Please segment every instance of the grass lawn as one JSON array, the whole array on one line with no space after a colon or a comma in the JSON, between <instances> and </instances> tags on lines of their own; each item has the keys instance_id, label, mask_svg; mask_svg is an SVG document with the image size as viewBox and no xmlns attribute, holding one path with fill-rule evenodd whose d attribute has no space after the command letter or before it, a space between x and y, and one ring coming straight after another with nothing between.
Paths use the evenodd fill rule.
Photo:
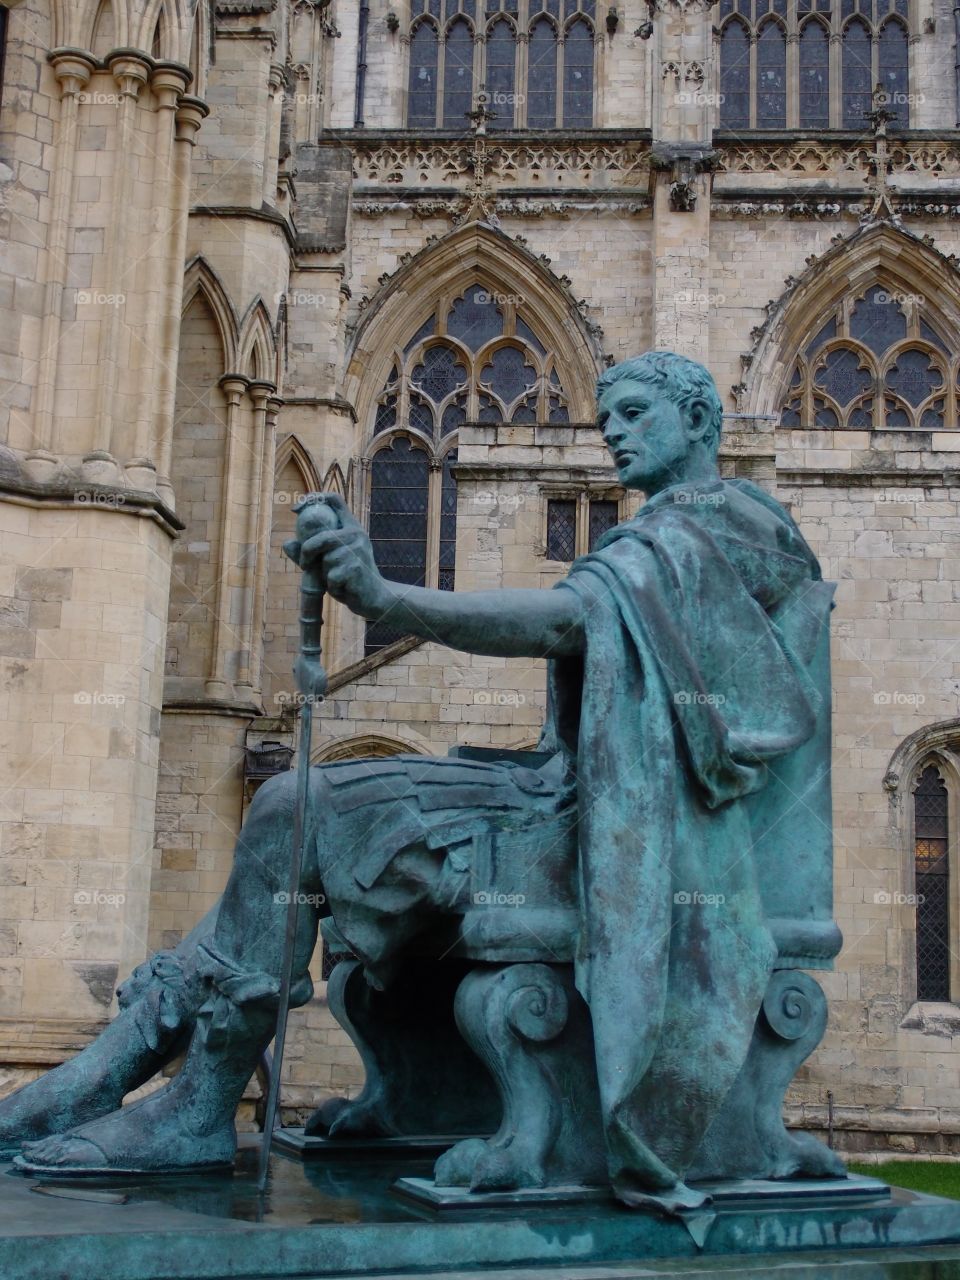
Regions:
<instances>
[{"instance_id":1,"label":"grass lawn","mask_svg":"<svg viewBox=\"0 0 960 1280\"><path fill-rule=\"evenodd\" d=\"M848 1163L848 1171L878 1178L892 1185L960 1200L960 1162L920 1161L890 1161L879 1164Z\"/></svg>"}]
</instances>

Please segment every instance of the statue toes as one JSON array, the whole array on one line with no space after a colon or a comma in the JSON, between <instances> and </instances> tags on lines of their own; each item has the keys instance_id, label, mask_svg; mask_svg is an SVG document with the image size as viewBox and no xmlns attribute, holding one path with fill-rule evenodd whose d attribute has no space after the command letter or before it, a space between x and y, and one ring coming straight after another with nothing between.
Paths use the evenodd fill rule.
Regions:
<instances>
[{"instance_id":1,"label":"statue toes","mask_svg":"<svg viewBox=\"0 0 960 1280\"><path fill-rule=\"evenodd\" d=\"M514 1144L508 1147L487 1147L476 1163L470 1183L471 1190L478 1191L491 1190L504 1190L542 1186L545 1182L545 1173L539 1161L524 1157L525 1153Z\"/></svg>"},{"instance_id":2,"label":"statue toes","mask_svg":"<svg viewBox=\"0 0 960 1280\"><path fill-rule=\"evenodd\" d=\"M462 1140L436 1160L434 1168L434 1178L437 1186L471 1186L475 1167L486 1150L487 1142L478 1138Z\"/></svg>"}]
</instances>

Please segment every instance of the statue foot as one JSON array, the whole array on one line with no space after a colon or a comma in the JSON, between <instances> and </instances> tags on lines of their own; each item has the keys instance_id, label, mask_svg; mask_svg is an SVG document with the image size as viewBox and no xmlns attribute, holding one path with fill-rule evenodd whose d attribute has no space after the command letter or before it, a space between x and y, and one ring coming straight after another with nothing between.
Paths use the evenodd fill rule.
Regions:
<instances>
[{"instance_id":1,"label":"statue foot","mask_svg":"<svg viewBox=\"0 0 960 1280\"><path fill-rule=\"evenodd\" d=\"M24 1145L22 1154L14 1160L14 1167L27 1173L59 1176L159 1174L207 1171L215 1168L232 1167L236 1149L236 1133L232 1118L224 1124L196 1123L187 1099L174 1083L142 1101L67 1133Z\"/></svg>"},{"instance_id":2,"label":"statue foot","mask_svg":"<svg viewBox=\"0 0 960 1280\"><path fill-rule=\"evenodd\" d=\"M394 1136L394 1130L384 1121L379 1104L374 1101L365 1102L362 1097L352 1100L342 1097L326 1099L308 1120L304 1130L307 1135L324 1135L329 1138L384 1137Z\"/></svg>"},{"instance_id":3,"label":"statue foot","mask_svg":"<svg viewBox=\"0 0 960 1280\"><path fill-rule=\"evenodd\" d=\"M846 1166L837 1153L810 1134L793 1132L789 1136L789 1149L778 1163L772 1175L773 1179L802 1178L843 1178L848 1176Z\"/></svg>"},{"instance_id":4,"label":"statue foot","mask_svg":"<svg viewBox=\"0 0 960 1280\"><path fill-rule=\"evenodd\" d=\"M458 1143L437 1160L434 1170L435 1183L439 1186L467 1186L473 1191L507 1190L543 1186L546 1180L542 1165L518 1140L502 1146L481 1139L473 1138Z\"/></svg>"},{"instance_id":5,"label":"statue foot","mask_svg":"<svg viewBox=\"0 0 960 1280\"><path fill-rule=\"evenodd\" d=\"M17 1090L0 1102L0 1160L8 1160L16 1154L24 1143L39 1140L108 1114L120 1107L125 1091L116 1080L76 1068L77 1059L71 1059Z\"/></svg>"}]
</instances>

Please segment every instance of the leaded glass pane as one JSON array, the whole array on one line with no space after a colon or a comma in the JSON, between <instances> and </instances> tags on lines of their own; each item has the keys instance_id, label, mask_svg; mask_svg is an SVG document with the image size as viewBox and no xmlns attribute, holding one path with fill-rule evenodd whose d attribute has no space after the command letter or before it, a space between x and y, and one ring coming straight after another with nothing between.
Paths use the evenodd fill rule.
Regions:
<instances>
[{"instance_id":1,"label":"leaded glass pane","mask_svg":"<svg viewBox=\"0 0 960 1280\"><path fill-rule=\"evenodd\" d=\"M783 409L781 417L781 425L786 428L799 428L801 424L800 410L801 404L799 397L788 402Z\"/></svg>"},{"instance_id":2,"label":"leaded glass pane","mask_svg":"<svg viewBox=\"0 0 960 1280\"><path fill-rule=\"evenodd\" d=\"M834 315L821 329L807 347L805 353L806 357L808 358L823 345L837 336L837 325L836 318Z\"/></svg>"},{"instance_id":3,"label":"leaded glass pane","mask_svg":"<svg viewBox=\"0 0 960 1280\"><path fill-rule=\"evenodd\" d=\"M369 532L376 564L384 577L397 582L421 586L425 584L429 466L426 451L413 446L406 437L398 437L374 455L371 465L371 496ZM366 632L366 652L371 653L399 639L402 633L378 623L369 623Z\"/></svg>"},{"instance_id":4,"label":"leaded glass pane","mask_svg":"<svg viewBox=\"0 0 960 1280\"><path fill-rule=\"evenodd\" d=\"M558 561L571 562L576 556L576 502L572 500L549 500L547 506L547 558Z\"/></svg>"},{"instance_id":5,"label":"leaded glass pane","mask_svg":"<svg viewBox=\"0 0 960 1280\"><path fill-rule=\"evenodd\" d=\"M409 341L404 348L404 354L409 355L413 349L435 333L436 329L436 316L434 315L424 322Z\"/></svg>"},{"instance_id":6,"label":"leaded glass pane","mask_svg":"<svg viewBox=\"0 0 960 1280\"><path fill-rule=\"evenodd\" d=\"M508 20L500 19L488 30L486 45L486 86L489 108L494 113L489 122L490 129L508 129L513 127L516 96L515 74L516 54L516 36Z\"/></svg>"},{"instance_id":7,"label":"leaded glass pane","mask_svg":"<svg viewBox=\"0 0 960 1280\"><path fill-rule=\"evenodd\" d=\"M382 402L377 405L374 430L376 434L395 426L397 417L397 398L394 394L386 397Z\"/></svg>"},{"instance_id":8,"label":"leaded glass pane","mask_svg":"<svg viewBox=\"0 0 960 1280\"><path fill-rule=\"evenodd\" d=\"M455 575L457 496L457 484L452 470L457 460L457 449L452 449L444 456L441 484L441 499L438 585L441 590L454 590Z\"/></svg>"},{"instance_id":9,"label":"leaded glass pane","mask_svg":"<svg viewBox=\"0 0 960 1280\"><path fill-rule=\"evenodd\" d=\"M893 429L908 428L911 424L909 415L902 405L887 397L884 402L885 406L886 427Z\"/></svg>"},{"instance_id":10,"label":"leaded glass pane","mask_svg":"<svg viewBox=\"0 0 960 1280\"><path fill-rule=\"evenodd\" d=\"M549 409L548 420L550 424L568 424L570 420L568 410L559 397L553 396L549 396Z\"/></svg>"},{"instance_id":11,"label":"leaded glass pane","mask_svg":"<svg viewBox=\"0 0 960 1280\"><path fill-rule=\"evenodd\" d=\"M429 436L433 434L434 416L431 407L423 400L412 397L409 410L408 423L410 427Z\"/></svg>"},{"instance_id":12,"label":"leaded glass pane","mask_svg":"<svg viewBox=\"0 0 960 1280\"><path fill-rule=\"evenodd\" d=\"M870 389L872 378L869 370L860 366L860 355L853 351L840 348L829 352L824 361L815 374L815 383L842 407L846 405L852 400Z\"/></svg>"},{"instance_id":13,"label":"leaded glass pane","mask_svg":"<svg viewBox=\"0 0 960 1280\"><path fill-rule=\"evenodd\" d=\"M489 424L499 424L503 422L503 415L501 409L489 395L480 393L479 400L478 422Z\"/></svg>"},{"instance_id":14,"label":"leaded glass pane","mask_svg":"<svg viewBox=\"0 0 960 1280\"><path fill-rule=\"evenodd\" d=\"M618 505L616 501L608 500L591 500L589 506L588 550L592 551L601 537L618 523Z\"/></svg>"},{"instance_id":15,"label":"leaded glass pane","mask_svg":"<svg viewBox=\"0 0 960 1280\"><path fill-rule=\"evenodd\" d=\"M473 36L468 23L462 18L453 22L447 31L445 46L443 127L466 130L468 126L467 115L472 110L473 96Z\"/></svg>"},{"instance_id":16,"label":"leaded glass pane","mask_svg":"<svg viewBox=\"0 0 960 1280\"><path fill-rule=\"evenodd\" d=\"M436 123L437 68L438 64L438 36L435 28L429 22L422 22L413 33L410 44L410 61L407 123L409 127L434 128Z\"/></svg>"},{"instance_id":17,"label":"leaded glass pane","mask_svg":"<svg viewBox=\"0 0 960 1280\"><path fill-rule=\"evenodd\" d=\"M591 128L593 121L593 82L594 48L592 31L585 20L577 20L566 31L564 47L563 96L563 125L567 128Z\"/></svg>"},{"instance_id":18,"label":"leaded glass pane","mask_svg":"<svg viewBox=\"0 0 960 1280\"><path fill-rule=\"evenodd\" d=\"M835 429L840 425L836 414L833 409L826 405L824 401L818 397L814 397L814 424L815 428Z\"/></svg>"},{"instance_id":19,"label":"leaded glass pane","mask_svg":"<svg viewBox=\"0 0 960 1280\"><path fill-rule=\"evenodd\" d=\"M842 115L844 128L866 131L868 127L867 114L871 111L872 103L871 40L868 27L862 21L854 20L844 30L842 42Z\"/></svg>"},{"instance_id":20,"label":"leaded glass pane","mask_svg":"<svg viewBox=\"0 0 960 1280\"><path fill-rule=\"evenodd\" d=\"M465 383L467 376L466 369L453 349L445 346L434 346L427 349L424 353L422 362L414 368L411 380L423 393L436 403L442 401L456 389Z\"/></svg>"},{"instance_id":21,"label":"leaded glass pane","mask_svg":"<svg viewBox=\"0 0 960 1280\"><path fill-rule=\"evenodd\" d=\"M776 22L767 22L761 30L757 44L757 128L784 128L786 123L786 42L784 30Z\"/></svg>"},{"instance_id":22,"label":"leaded glass pane","mask_svg":"<svg viewBox=\"0 0 960 1280\"><path fill-rule=\"evenodd\" d=\"M535 393L522 400L515 409L511 417L511 423L515 425L530 424L535 424L537 420L536 406L537 402L537 395Z\"/></svg>"},{"instance_id":23,"label":"leaded glass pane","mask_svg":"<svg viewBox=\"0 0 960 1280\"><path fill-rule=\"evenodd\" d=\"M919 325L920 336L937 347L945 354L950 354L947 346L935 329L929 324L925 320L921 319Z\"/></svg>"},{"instance_id":24,"label":"leaded glass pane","mask_svg":"<svg viewBox=\"0 0 960 1280\"><path fill-rule=\"evenodd\" d=\"M492 294L477 283L467 289L462 297L454 301L447 320L446 330L449 335L456 338L472 351L477 351L487 342L503 334L503 314Z\"/></svg>"},{"instance_id":25,"label":"leaded glass pane","mask_svg":"<svg viewBox=\"0 0 960 1280\"><path fill-rule=\"evenodd\" d=\"M867 291L866 295L855 304L850 319L850 333L853 338L861 342L877 355L881 355L893 345L907 337L906 319L899 305L894 299L893 295L877 286Z\"/></svg>"},{"instance_id":26,"label":"leaded glass pane","mask_svg":"<svg viewBox=\"0 0 960 1280\"><path fill-rule=\"evenodd\" d=\"M872 397L867 397L850 411L847 424L853 429L872 429L874 425L873 414L873 408L874 402Z\"/></svg>"},{"instance_id":27,"label":"leaded glass pane","mask_svg":"<svg viewBox=\"0 0 960 1280\"><path fill-rule=\"evenodd\" d=\"M533 24L530 33L528 48L527 109L527 124L528 128L553 129L557 125L557 56L558 46L555 28L549 20L541 19Z\"/></svg>"},{"instance_id":28,"label":"leaded glass pane","mask_svg":"<svg viewBox=\"0 0 960 1280\"><path fill-rule=\"evenodd\" d=\"M908 46L906 29L899 21L892 20L885 23L881 29L879 39L879 83L884 96L882 100L884 107L895 116L893 123L906 127L909 122L908 99Z\"/></svg>"},{"instance_id":29,"label":"leaded glass pane","mask_svg":"<svg viewBox=\"0 0 960 1280\"><path fill-rule=\"evenodd\" d=\"M826 128L829 124L829 36L826 28L817 21L808 21L801 30L799 45L800 79L799 96L799 123L802 128Z\"/></svg>"},{"instance_id":30,"label":"leaded glass pane","mask_svg":"<svg viewBox=\"0 0 960 1280\"><path fill-rule=\"evenodd\" d=\"M748 128L750 124L750 47L746 26L735 19L724 27L721 38L720 59L721 125L732 128Z\"/></svg>"},{"instance_id":31,"label":"leaded glass pane","mask_svg":"<svg viewBox=\"0 0 960 1280\"><path fill-rule=\"evenodd\" d=\"M542 357L546 355L546 350L528 325L522 318L517 316L515 326L515 331L518 337L522 338L526 342ZM554 379L556 382L556 375L554 374Z\"/></svg>"},{"instance_id":32,"label":"leaded glass pane","mask_svg":"<svg viewBox=\"0 0 960 1280\"><path fill-rule=\"evenodd\" d=\"M920 427L926 430L943 430L945 422L945 404L944 400L938 400L923 412L920 422Z\"/></svg>"},{"instance_id":33,"label":"leaded glass pane","mask_svg":"<svg viewBox=\"0 0 960 1280\"><path fill-rule=\"evenodd\" d=\"M946 1001L950 1000L950 914L949 909L948 802L947 789L937 769L932 764L922 771L914 796L915 840L915 888L917 899L917 1000Z\"/></svg>"},{"instance_id":34,"label":"leaded glass pane","mask_svg":"<svg viewBox=\"0 0 960 1280\"><path fill-rule=\"evenodd\" d=\"M512 347L500 347L493 354L489 363L485 365L481 373L481 379L484 386L491 391L506 405L510 405L519 396L534 385L536 378L536 373L524 360L522 352Z\"/></svg>"},{"instance_id":35,"label":"leaded glass pane","mask_svg":"<svg viewBox=\"0 0 960 1280\"><path fill-rule=\"evenodd\" d=\"M456 401L446 407L442 415L441 428L442 435L446 435L460 427L466 420L465 397L458 396Z\"/></svg>"},{"instance_id":36,"label":"leaded glass pane","mask_svg":"<svg viewBox=\"0 0 960 1280\"><path fill-rule=\"evenodd\" d=\"M932 362L930 356L927 352L909 349L899 354L894 365L888 370L885 381L887 386L900 397L916 407L944 383L941 373Z\"/></svg>"}]
</instances>

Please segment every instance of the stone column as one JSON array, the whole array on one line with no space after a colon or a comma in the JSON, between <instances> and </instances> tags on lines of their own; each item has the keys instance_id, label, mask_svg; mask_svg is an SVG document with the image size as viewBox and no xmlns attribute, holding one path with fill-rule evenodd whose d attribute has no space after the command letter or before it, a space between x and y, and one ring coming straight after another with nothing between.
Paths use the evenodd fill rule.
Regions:
<instances>
[{"instance_id":1,"label":"stone column","mask_svg":"<svg viewBox=\"0 0 960 1280\"><path fill-rule=\"evenodd\" d=\"M206 692L211 698L226 700L231 697L231 688L237 673L229 670L231 636L235 637L231 600L235 583L234 567L236 562L234 539L238 482L238 455L241 448L240 435L245 434L240 401L249 385L249 379L236 375L227 375L219 381L227 400L226 451L221 499L218 575L215 594L214 637L212 648L210 676L206 684Z\"/></svg>"}]
</instances>

